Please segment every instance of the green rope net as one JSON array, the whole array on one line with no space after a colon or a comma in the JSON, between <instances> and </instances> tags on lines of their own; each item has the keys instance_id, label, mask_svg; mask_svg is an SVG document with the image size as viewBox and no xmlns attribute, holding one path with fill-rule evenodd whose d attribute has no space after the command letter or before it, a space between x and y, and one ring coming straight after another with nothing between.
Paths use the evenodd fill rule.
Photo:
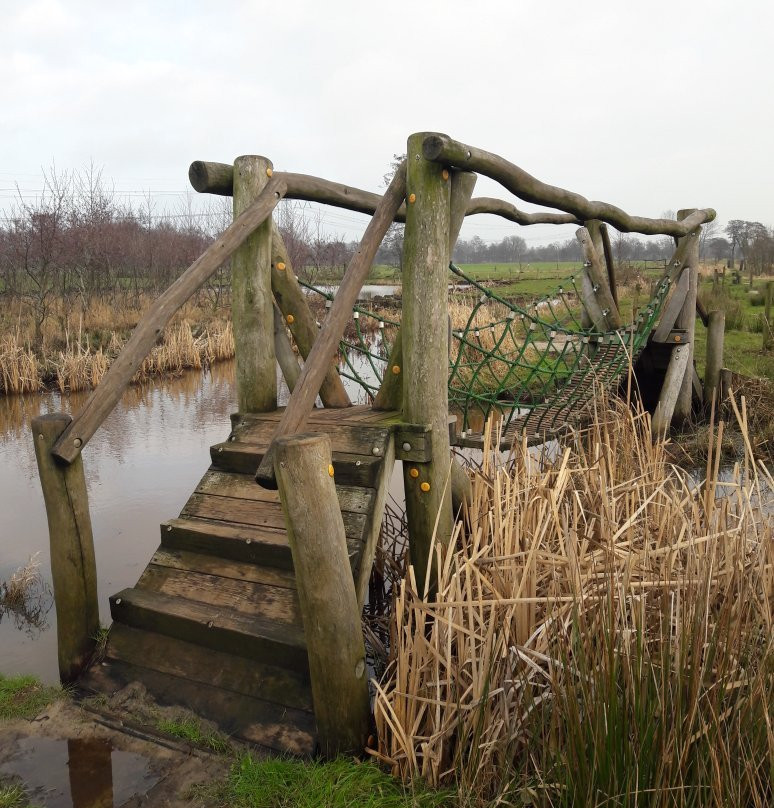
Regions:
<instances>
[{"instance_id":1,"label":"green rope net","mask_svg":"<svg viewBox=\"0 0 774 808\"><path fill-rule=\"evenodd\" d=\"M512 433L548 434L583 416L599 386L611 388L620 382L647 342L670 287L668 275L659 281L649 302L639 310L633 322L624 330L600 331L583 325L580 289L581 274L569 278L551 294L524 305L506 299L462 272L454 263L449 266L455 283L449 287L449 309L452 326L449 365L449 409L460 416L462 437L495 414ZM400 311L365 304L356 306L341 345L341 376L360 386L368 400L376 394L385 371L400 318ZM310 293L322 296L329 308L334 292L299 281Z\"/></svg>"}]
</instances>

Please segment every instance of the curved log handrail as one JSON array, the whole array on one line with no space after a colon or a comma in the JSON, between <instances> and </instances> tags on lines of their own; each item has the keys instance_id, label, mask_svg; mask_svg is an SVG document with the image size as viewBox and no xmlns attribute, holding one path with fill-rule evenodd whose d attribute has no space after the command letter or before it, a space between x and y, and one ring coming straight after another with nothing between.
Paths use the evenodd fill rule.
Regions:
<instances>
[{"instance_id":1,"label":"curved log handrail","mask_svg":"<svg viewBox=\"0 0 774 808\"><path fill-rule=\"evenodd\" d=\"M646 235L661 235L684 236L703 223L714 220L716 214L713 209L696 210L692 215L681 221L632 216L613 204L597 201L590 201L581 195L571 191L544 183L514 164L495 154L456 141L444 134L435 133L427 136L423 143L423 155L427 159L460 169L475 171L497 181L513 194L527 202L552 207L573 215L582 221L597 219L607 222L622 232L636 232Z\"/></svg>"},{"instance_id":2,"label":"curved log handrail","mask_svg":"<svg viewBox=\"0 0 774 808\"><path fill-rule=\"evenodd\" d=\"M378 194L310 175L291 173L282 173L288 183L288 190L284 198L316 202L367 214L373 214L382 197ZM583 224L582 220L571 214L547 212L525 213L506 201L488 197L470 199L465 215L487 214L496 215L521 225L546 224ZM194 161L189 168L189 181L197 192L228 196L233 194L233 165L203 161ZM403 203L393 221L405 222L406 209Z\"/></svg>"},{"instance_id":3,"label":"curved log handrail","mask_svg":"<svg viewBox=\"0 0 774 808\"><path fill-rule=\"evenodd\" d=\"M142 362L151 350L165 327L177 311L272 212L281 198L285 195L287 184L284 178L280 175L272 178L259 196L189 268L156 299L135 328L129 340L111 365L103 379L89 397L84 406L53 446L51 454L68 464L73 462L118 402Z\"/></svg>"}]
</instances>

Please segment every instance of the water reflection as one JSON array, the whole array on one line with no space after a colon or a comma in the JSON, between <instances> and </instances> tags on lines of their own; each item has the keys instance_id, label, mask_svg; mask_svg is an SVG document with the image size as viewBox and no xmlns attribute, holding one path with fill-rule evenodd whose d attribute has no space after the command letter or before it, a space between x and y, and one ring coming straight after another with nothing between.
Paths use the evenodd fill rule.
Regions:
<instances>
[{"instance_id":1,"label":"water reflection","mask_svg":"<svg viewBox=\"0 0 774 808\"><path fill-rule=\"evenodd\" d=\"M109 740L101 738L56 739L47 738L23 738L0 767L0 774L20 780L31 803L52 808L117 808L135 797L143 797L160 779L153 771L147 757L114 749Z\"/></svg>"}]
</instances>

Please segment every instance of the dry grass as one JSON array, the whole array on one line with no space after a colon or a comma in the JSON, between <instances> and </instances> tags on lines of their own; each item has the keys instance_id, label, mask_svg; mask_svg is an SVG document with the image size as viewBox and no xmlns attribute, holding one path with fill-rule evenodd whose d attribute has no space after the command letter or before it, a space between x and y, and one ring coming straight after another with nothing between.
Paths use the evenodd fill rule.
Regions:
<instances>
[{"instance_id":1,"label":"dry grass","mask_svg":"<svg viewBox=\"0 0 774 808\"><path fill-rule=\"evenodd\" d=\"M719 482L719 456L710 445L706 478L698 487L669 461L664 444L652 443L648 416L618 405L600 411L594 427L578 435L553 463L541 462L522 444L505 461L489 451L475 477L467 519L457 524L452 549L436 548L438 592L429 597L410 569L397 591L391 630L391 662L377 693L378 756L406 781L421 777L438 786L454 783L469 804L556 806L770 806L774 776L774 641L771 636L774 599L774 545L771 520L772 476L749 450L728 481ZM733 404L744 432L747 406Z\"/></svg>"},{"instance_id":2,"label":"dry grass","mask_svg":"<svg viewBox=\"0 0 774 808\"><path fill-rule=\"evenodd\" d=\"M46 627L46 616L52 605L53 601L51 590L41 573L39 554L35 553L24 566L20 568L5 582L0 581L0 620L5 612L12 616L17 627L32 632Z\"/></svg>"},{"instance_id":3,"label":"dry grass","mask_svg":"<svg viewBox=\"0 0 774 808\"><path fill-rule=\"evenodd\" d=\"M85 310L72 312L59 300L42 333L41 344L33 345L33 326L21 303L12 301L3 319L7 322L13 319L14 331L0 338L0 395L34 392L51 385L63 393L93 389L100 381L152 300L142 297L138 299L127 295L114 301L92 300ZM142 382L154 376L179 373L187 369L196 369L234 356L233 330L225 312L218 314L190 303L182 308L136 374L134 382Z\"/></svg>"}]
</instances>

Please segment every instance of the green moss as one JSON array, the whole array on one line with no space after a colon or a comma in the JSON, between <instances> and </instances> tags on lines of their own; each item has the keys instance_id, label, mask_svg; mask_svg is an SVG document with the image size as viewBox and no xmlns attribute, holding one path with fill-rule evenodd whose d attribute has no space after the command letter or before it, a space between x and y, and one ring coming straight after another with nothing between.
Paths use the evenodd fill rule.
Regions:
<instances>
[{"instance_id":1,"label":"green moss","mask_svg":"<svg viewBox=\"0 0 774 808\"><path fill-rule=\"evenodd\" d=\"M32 718L53 701L63 697L63 690L58 687L47 687L41 684L39 680L31 676L5 677L0 673L0 720L8 720L22 718Z\"/></svg>"},{"instance_id":2,"label":"green moss","mask_svg":"<svg viewBox=\"0 0 774 808\"><path fill-rule=\"evenodd\" d=\"M201 722L194 718L185 718L177 720L158 720L157 727L160 731L186 741L194 745L199 746L220 754L231 752L231 747L226 738L218 733L207 730L202 726Z\"/></svg>"},{"instance_id":3,"label":"green moss","mask_svg":"<svg viewBox=\"0 0 774 808\"><path fill-rule=\"evenodd\" d=\"M228 782L226 804L254 808L316 808L323 806L330 808L435 808L457 805L456 794L426 789L409 790L373 763L362 763L343 758L327 763L305 763L298 761L281 759L257 760L247 754L235 764Z\"/></svg>"}]
</instances>

